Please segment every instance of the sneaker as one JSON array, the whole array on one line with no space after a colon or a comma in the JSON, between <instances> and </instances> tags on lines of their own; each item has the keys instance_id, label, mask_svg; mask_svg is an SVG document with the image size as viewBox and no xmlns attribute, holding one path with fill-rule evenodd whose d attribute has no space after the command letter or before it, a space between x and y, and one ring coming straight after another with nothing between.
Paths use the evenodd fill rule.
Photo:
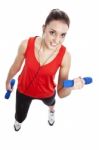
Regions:
<instances>
[{"instance_id":1,"label":"sneaker","mask_svg":"<svg viewBox=\"0 0 99 150\"><path fill-rule=\"evenodd\" d=\"M48 122L51 127L54 123L55 121L55 112L53 111L49 111Z\"/></svg>"},{"instance_id":2,"label":"sneaker","mask_svg":"<svg viewBox=\"0 0 99 150\"><path fill-rule=\"evenodd\" d=\"M19 123L19 122L15 120L15 122L14 127L15 131L19 131L21 128L21 123Z\"/></svg>"}]
</instances>

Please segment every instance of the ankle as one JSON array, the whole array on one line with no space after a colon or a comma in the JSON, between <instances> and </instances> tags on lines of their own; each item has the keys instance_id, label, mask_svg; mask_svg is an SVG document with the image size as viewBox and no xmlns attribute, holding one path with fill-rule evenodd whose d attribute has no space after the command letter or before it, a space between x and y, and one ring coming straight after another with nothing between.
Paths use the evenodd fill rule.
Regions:
<instances>
[{"instance_id":1,"label":"ankle","mask_svg":"<svg viewBox=\"0 0 99 150\"><path fill-rule=\"evenodd\" d=\"M21 125L21 123L16 120L15 119L15 124L17 124Z\"/></svg>"}]
</instances>

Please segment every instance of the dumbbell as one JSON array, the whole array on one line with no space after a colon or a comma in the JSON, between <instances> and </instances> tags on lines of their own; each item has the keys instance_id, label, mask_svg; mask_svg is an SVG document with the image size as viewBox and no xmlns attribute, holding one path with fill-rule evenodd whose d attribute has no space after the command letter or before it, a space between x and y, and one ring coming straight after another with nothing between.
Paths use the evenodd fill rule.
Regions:
<instances>
[{"instance_id":1,"label":"dumbbell","mask_svg":"<svg viewBox=\"0 0 99 150\"><path fill-rule=\"evenodd\" d=\"M8 90L7 90L5 94L5 99L9 99L10 96L12 91ZM12 79L10 82L11 87L12 89L15 83L15 79Z\"/></svg>"},{"instance_id":2,"label":"dumbbell","mask_svg":"<svg viewBox=\"0 0 99 150\"><path fill-rule=\"evenodd\" d=\"M74 80L64 80L63 82L63 86L64 88L73 87L74 85ZM85 77L81 79L85 80L84 81L86 85L92 83L93 81L91 77Z\"/></svg>"}]
</instances>

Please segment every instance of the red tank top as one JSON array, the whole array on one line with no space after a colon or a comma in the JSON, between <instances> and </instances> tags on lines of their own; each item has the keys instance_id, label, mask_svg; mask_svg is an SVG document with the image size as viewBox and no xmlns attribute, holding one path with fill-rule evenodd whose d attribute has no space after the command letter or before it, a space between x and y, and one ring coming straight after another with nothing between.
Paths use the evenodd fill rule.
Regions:
<instances>
[{"instance_id":1,"label":"red tank top","mask_svg":"<svg viewBox=\"0 0 99 150\"><path fill-rule=\"evenodd\" d=\"M30 39L29 37L27 48L25 54L25 63L21 73L18 78L18 88L19 92L23 93L25 95L30 96L36 98L44 98L51 97L54 93L56 85L54 82L55 75L57 71L61 64L62 59L65 52L66 48L62 45L59 51L59 52L55 58L50 62L49 63L42 66L41 67L35 56L34 49L35 38L31 37Z\"/></svg>"}]
</instances>

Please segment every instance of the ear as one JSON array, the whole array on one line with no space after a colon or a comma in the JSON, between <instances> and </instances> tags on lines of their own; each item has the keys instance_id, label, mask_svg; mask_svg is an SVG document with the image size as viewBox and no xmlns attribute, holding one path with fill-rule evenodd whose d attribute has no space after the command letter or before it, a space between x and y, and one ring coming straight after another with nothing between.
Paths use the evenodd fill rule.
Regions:
<instances>
[{"instance_id":1,"label":"ear","mask_svg":"<svg viewBox=\"0 0 99 150\"><path fill-rule=\"evenodd\" d=\"M45 25L42 26L43 34L45 31Z\"/></svg>"}]
</instances>

